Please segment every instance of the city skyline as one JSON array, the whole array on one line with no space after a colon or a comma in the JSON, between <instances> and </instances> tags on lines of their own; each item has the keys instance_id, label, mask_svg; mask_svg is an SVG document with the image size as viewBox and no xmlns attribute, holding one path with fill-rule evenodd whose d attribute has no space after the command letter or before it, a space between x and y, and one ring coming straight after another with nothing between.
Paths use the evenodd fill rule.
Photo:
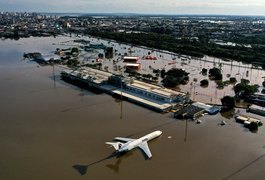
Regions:
<instances>
[{"instance_id":1,"label":"city skyline","mask_svg":"<svg viewBox=\"0 0 265 180\"><path fill-rule=\"evenodd\" d=\"M136 0L127 2L120 0L111 1L107 0L99 0L95 1L89 0L64 0L63 2L58 0L37 0L39 1L31 0L2 0L0 3L0 11L27 12L47 12L70 13L127 13L150 14L209 14L232 15L259 15L264 16L265 1L261 0L252 0L251 2L248 0L204 0L206 1L198 0L166 0L162 1L154 0Z\"/></svg>"}]
</instances>

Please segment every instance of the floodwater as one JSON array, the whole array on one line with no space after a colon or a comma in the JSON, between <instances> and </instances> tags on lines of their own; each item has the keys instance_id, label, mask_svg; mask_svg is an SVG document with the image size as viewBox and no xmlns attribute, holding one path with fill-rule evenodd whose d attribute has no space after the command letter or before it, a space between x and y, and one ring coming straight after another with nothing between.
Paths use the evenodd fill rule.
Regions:
<instances>
[{"instance_id":1,"label":"floodwater","mask_svg":"<svg viewBox=\"0 0 265 180\"><path fill-rule=\"evenodd\" d=\"M0 98L1 102L0 115L0 179L146 179L229 179L265 179L265 126L260 127L257 133L251 133L240 124L236 123L232 117L228 119L220 114L212 116L206 115L201 118L203 124L196 124L194 122L174 120L171 114L160 114L134 104L125 101L121 103L107 94L96 94L70 85L60 80L60 73L62 67L39 66L32 62L20 61L24 52L40 51L45 54L53 51L57 47L50 44L70 39L65 37L52 38L32 38L15 41L10 40L0 41ZM104 144L116 136L137 138L158 129L164 132L162 136L150 142L149 146L153 156L151 160L146 160L140 150L136 149L120 157L112 156L113 149ZM227 121L226 127L218 124L223 120ZM264 122L264 117L251 115L259 118Z\"/></svg>"},{"instance_id":2,"label":"floodwater","mask_svg":"<svg viewBox=\"0 0 265 180\"><path fill-rule=\"evenodd\" d=\"M234 84L231 84L222 88L217 88L217 83L213 80L209 80L208 75L201 74L202 69L205 68L209 71L212 67L220 68L223 75L223 81L227 81L231 77L235 77L238 82L243 78L249 80L251 85L257 84L261 87L265 77L265 71L258 67L253 66L250 64L243 64L242 62L230 61L226 61L216 58L206 56L202 59L194 58L187 56L183 56L164 51L160 51L152 49L141 47L137 47L124 44L121 44L111 41L104 40L91 37L80 36L78 37L89 41L93 44L103 44L107 46L112 46L116 52L113 58L116 62L116 64L113 63L112 59L106 59L102 61L103 67L107 66L109 71L119 74L123 72L124 68L121 71L117 70L116 72L114 66L124 67L124 64L122 61L121 55L136 56L140 57L139 63L141 64L141 68L138 73L147 74L152 74L154 77L153 69L164 69L167 71L174 67L183 69L189 73L190 81L185 85L181 85L178 89L185 93L189 93L192 100L206 103L215 104L221 104L220 100L224 95L234 96L233 88ZM209 83L208 87L200 87L200 81L204 79L208 79ZM71 45L79 45L71 41L65 41L58 44ZM144 57L149 55L158 59L156 60L145 60ZM98 50L93 56L103 52ZM159 82L162 81L160 77ZM260 87L260 92L262 89Z\"/></svg>"}]
</instances>

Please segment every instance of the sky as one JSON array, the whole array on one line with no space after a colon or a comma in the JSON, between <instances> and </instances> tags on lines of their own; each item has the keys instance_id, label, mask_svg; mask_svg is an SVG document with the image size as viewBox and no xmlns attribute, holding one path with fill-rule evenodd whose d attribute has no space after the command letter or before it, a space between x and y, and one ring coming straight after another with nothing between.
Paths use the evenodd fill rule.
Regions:
<instances>
[{"instance_id":1,"label":"sky","mask_svg":"<svg viewBox=\"0 0 265 180\"><path fill-rule=\"evenodd\" d=\"M0 0L0 11L30 12L47 12L70 13L133 13L156 14L211 14L234 15L265 15L265 0L129 0L62 0Z\"/></svg>"}]
</instances>

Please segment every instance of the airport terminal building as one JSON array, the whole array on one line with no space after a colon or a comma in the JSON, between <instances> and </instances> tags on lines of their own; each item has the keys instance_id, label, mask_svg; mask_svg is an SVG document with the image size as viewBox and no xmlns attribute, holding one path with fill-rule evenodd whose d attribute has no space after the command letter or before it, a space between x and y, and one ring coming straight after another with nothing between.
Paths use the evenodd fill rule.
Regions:
<instances>
[{"instance_id":1,"label":"airport terminal building","mask_svg":"<svg viewBox=\"0 0 265 180\"><path fill-rule=\"evenodd\" d=\"M164 112L172 109L175 105L188 103L190 101L188 96L184 93L172 90L159 86L147 83L122 76L94 69L88 68L81 69L74 71L66 70L61 73L62 78L68 82L72 83L76 85L80 85L83 87L90 87L98 89L117 97L121 97L128 100L160 112Z\"/></svg>"}]
</instances>

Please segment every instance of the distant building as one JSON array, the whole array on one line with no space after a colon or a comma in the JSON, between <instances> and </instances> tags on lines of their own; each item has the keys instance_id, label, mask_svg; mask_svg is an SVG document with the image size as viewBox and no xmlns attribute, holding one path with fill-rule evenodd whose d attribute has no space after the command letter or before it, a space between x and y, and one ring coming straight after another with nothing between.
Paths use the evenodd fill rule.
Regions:
<instances>
[{"instance_id":1,"label":"distant building","mask_svg":"<svg viewBox=\"0 0 265 180\"><path fill-rule=\"evenodd\" d=\"M141 66L141 64L139 63L129 63L125 64L126 71L131 70L140 70Z\"/></svg>"},{"instance_id":2,"label":"distant building","mask_svg":"<svg viewBox=\"0 0 265 180\"><path fill-rule=\"evenodd\" d=\"M139 59L139 57L133 56L124 56L123 58L123 62L126 63L137 63Z\"/></svg>"},{"instance_id":3,"label":"distant building","mask_svg":"<svg viewBox=\"0 0 265 180\"><path fill-rule=\"evenodd\" d=\"M127 63L125 65L125 67L127 71L132 70L139 70L141 68L141 64L139 62L138 64L139 57L133 56L125 56L123 59L123 63Z\"/></svg>"}]
</instances>

